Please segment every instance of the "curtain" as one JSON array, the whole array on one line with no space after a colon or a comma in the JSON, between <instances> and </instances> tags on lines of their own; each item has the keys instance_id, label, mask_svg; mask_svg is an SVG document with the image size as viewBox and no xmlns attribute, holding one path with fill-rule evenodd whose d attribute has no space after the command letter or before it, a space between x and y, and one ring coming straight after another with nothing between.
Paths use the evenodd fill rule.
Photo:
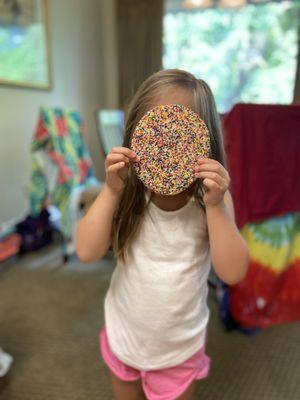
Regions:
<instances>
[{"instance_id":1,"label":"curtain","mask_svg":"<svg viewBox=\"0 0 300 400\"><path fill-rule=\"evenodd\" d=\"M119 61L119 105L121 109L125 108L134 93L140 84L149 76L162 68L162 48L163 14L163 0L117 0L118 57Z\"/></svg>"}]
</instances>

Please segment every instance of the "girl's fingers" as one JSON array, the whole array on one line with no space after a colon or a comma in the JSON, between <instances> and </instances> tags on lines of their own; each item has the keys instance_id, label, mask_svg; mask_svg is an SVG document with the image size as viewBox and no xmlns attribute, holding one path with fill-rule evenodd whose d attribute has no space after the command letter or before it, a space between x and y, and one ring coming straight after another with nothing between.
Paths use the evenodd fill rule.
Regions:
<instances>
[{"instance_id":1,"label":"girl's fingers","mask_svg":"<svg viewBox=\"0 0 300 400\"><path fill-rule=\"evenodd\" d=\"M118 162L124 161L122 162L129 163L130 161L130 159L124 155L123 154L115 153L110 153L106 158L106 165L109 166Z\"/></svg>"},{"instance_id":2,"label":"girl's fingers","mask_svg":"<svg viewBox=\"0 0 300 400\"><path fill-rule=\"evenodd\" d=\"M201 171L210 171L218 173L218 174L227 179L229 179L229 175L227 171L221 164L217 162L206 161L196 165L195 168L194 167L196 173Z\"/></svg>"},{"instance_id":3,"label":"girl's fingers","mask_svg":"<svg viewBox=\"0 0 300 400\"><path fill-rule=\"evenodd\" d=\"M224 167L220 164L218 162L218 164L210 162L206 161L208 162L201 163L200 166L198 163L195 167L196 170L207 171L223 172L225 171Z\"/></svg>"},{"instance_id":4,"label":"girl's fingers","mask_svg":"<svg viewBox=\"0 0 300 400\"><path fill-rule=\"evenodd\" d=\"M219 162L220 161L214 160L216 159L202 157L198 157L197 159L197 163L201 165L201 164L209 162L214 164L221 165Z\"/></svg>"},{"instance_id":5,"label":"girl's fingers","mask_svg":"<svg viewBox=\"0 0 300 400\"><path fill-rule=\"evenodd\" d=\"M111 153L123 154L123 155L128 157L133 160L139 159L135 152L128 148L124 147L114 147L113 149L112 147Z\"/></svg>"},{"instance_id":6,"label":"girl's fingers","mask_svg":"<svg viewBox=\"0 0 300 400\"><path fill-rule=\"evenodd\" d=\"M122 162L119 162L109 166L107 169L107 173L110 173L115 172L121 169L125 166L125 162L124 161L120 161Z\"/></svg>"},{"instance_id":7,"label":"girl's fingers","mask_svg":"<svg viewBox=\"0 0 300 400\"><path fill-rule=\"evenodd\" d=\"M118 173L122 180L125 181L128 176L129 168L126 164L125 167L120 169Z\"/></svg>"},{"instance_id":8,"label":"girl's fingers","mask_svg":"<svg viewBox=\"0 0 300 400\"><path fill-rule=\"evenodd\" d=\"M208 178L206 178L203 180L203 184L209 189L221 189L221 187L214 181Z\"/></svg>"},{"instance_id":9,"label":"girl's fingers","mask_svg":"<svg viewBox=\"0 0 300 400\"><path fill-rule=\"evenodd\" d=\"M200 172L195 173L195 176L200 179L203 179L208 178L213 181L214 181L222 187L226 187L226 183L223 177L218 174L219 173L208 171L202 171Z\"/></svg>"}]
</instances>

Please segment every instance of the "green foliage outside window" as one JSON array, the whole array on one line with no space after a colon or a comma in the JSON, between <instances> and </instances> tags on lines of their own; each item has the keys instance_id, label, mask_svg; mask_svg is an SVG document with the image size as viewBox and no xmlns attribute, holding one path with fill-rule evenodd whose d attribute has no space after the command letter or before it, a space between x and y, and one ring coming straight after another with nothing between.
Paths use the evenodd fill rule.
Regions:
<instances>
[{"instance_id":1,"label":"green foliage outside window","mask_svg":"<svg viewBox=\"0 0 300 400\"><path fill-rule=\"evenodd\" d=\"M249 5L236 9L197 9L192 11L184 10L177 12L166 12L164 19L164 51L163 62L164 68L179 68L187 70L208 82L212 89L220 112L227 112L236 102L269 103L290 103L293 98L298 47L299 1L286 1L279 3L270 3L262 5Z\"/></svg>"}]
</instances>

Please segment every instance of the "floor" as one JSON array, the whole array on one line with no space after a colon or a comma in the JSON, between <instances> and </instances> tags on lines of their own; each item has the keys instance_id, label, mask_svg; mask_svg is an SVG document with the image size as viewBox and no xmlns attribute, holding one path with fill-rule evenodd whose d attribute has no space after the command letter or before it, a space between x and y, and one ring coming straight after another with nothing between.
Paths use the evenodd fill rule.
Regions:
<instances>
[{"instance_id":1,"label":"floor","mask_svg":"<svg viewBox=\"0 0 300 400\"><path fill-rule=\"evenodd\" d=\"M113 400L106 369L98 351L98 333L103 321L103 300L115 262L110 254L100 262L92 265L82 265L76 258L72 258L68 264L62 265L62 248L56 244L32 254L0 264L0 346L14 357L14 362L8 377L0 379L0 400ZM274 327L249 337L237 332L228 333L224 330L219 318L218 307L214 295L210 293L209 302L211 317L209 327L207 353L212 357L212 370L209 378L199 383L195 400L300 400L300 324L297 322Z\"/></svg>"}]
</instances>

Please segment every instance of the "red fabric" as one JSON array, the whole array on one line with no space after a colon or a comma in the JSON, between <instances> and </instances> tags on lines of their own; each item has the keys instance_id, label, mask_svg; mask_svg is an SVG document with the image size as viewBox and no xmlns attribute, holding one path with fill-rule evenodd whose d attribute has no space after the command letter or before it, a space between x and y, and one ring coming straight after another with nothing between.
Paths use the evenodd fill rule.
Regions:
<instances>
[{"instance_id":1,"label":"red fabric","mask_svg":"<svg viewBox=\"0 0 300 400\"><path fill-rule=\"evenodd\" d=\"M18 254L20 249L21 239L20 235L13 233L8 236L0 241L0 261L3 261L14 255Z\"/></svg>"},{"instance_id":2,"label":"red fabric","mask_svg":"<svg viewBox=\"0 0 300 400\"><path fill-rule=\"evenodd\" d=\"M272 269L262 265L258 262L250 261L246 278L236 285L230 288L229 306L231 315L242 326L246 328L266 328L272 325L300 319L300 294L299 290L300 272L300 259L296 259L293 263L289 264L287 269L280 273L275 273ZM263 299L264 303L260 304L258 299Z\"/></svg>"},{"instance_id":3,"label":"red fabric","mask_svg":"<svg viewBox=\"0 0 300 400\"><path fill-rule=\"evenodd\" d=\"M48 137L48 132L44 125L43 121L42 116L39 116L37 128L35 134L36 139L39 140L47 139Z\"/></svg>"},{"instance_id":4,"label":"red fabric","mask_svg":"<svg viewBox=\"0 0 300 400\"><path fill-rule=\"evenodd\" d=\"M84 180L88 173L88 170L91 168L92 164L89 160L83 160L85 159L81 160L80 159L78 166L80 177L80 183L84 182Z\"/></svg>"},{"instance_id":5,"label":"red fabric","mask_svg":"<svg viewBox=\"0 0 300 400\"><path fill-rule=\"evenodd\" d=\"M245 223L259 221L289 212L300 211L300 187L299 183L300 167L300 106L296 105L285 106L277 105L237 104L223 119L225 149L227 154L228 163L227 167L231 178L231 189L234 205L237 225L240 229Z\"/></svg>"},{"instance_id":6,"label":"red fabric","mask_svg":"<svg viewBox=\"0 0 300 400\"><path fill-rule=\"evenodd\" d=\"M48 151L48 154L53 161L59 168L59 173L58 177L57 182L62 185L66 183L68 180L73 178L74 174L73 170L67 165L65 158L63 155L61 155L54 151Z\"/></svg>"},{"instance_id":7,"label":"red fabric","mask_svg":"<svg viewBox=\"0 0 300 400\"><path fill-rule=\"evenodd\" d=\"M64 117L62 115L61 117L57 116L55 121L57 129L57 132L59 136L64 137L62 136L67 136L68 132L68 129L66 121Z\"/></svg>"}]
</instances>

